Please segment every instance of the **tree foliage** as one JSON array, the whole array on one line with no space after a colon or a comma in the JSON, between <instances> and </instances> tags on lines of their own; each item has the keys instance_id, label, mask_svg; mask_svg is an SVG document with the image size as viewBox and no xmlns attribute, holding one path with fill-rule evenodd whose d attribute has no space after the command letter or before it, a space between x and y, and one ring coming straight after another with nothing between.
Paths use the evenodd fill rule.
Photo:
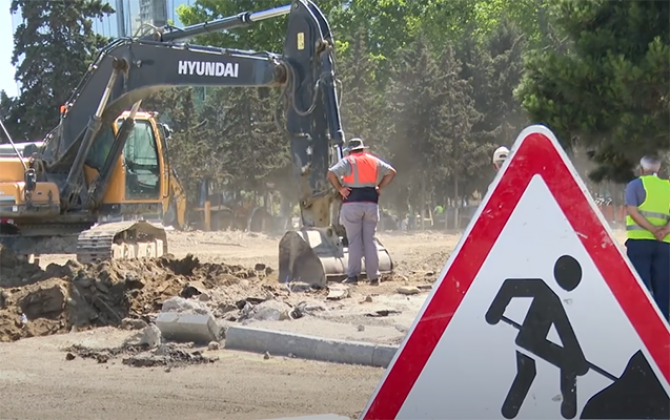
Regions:
<instances>
[{"instance_id":1,"label":"tree foliage","mask_svg":"<svg viewBox=\"0 0 670 420\"><path fill-rule=\"evenodd\" d=\"M15 79L21 86L20 97L11 99L5 94L0 94L0 108L2 115L16 137L21 139L34 140L40 139L59 123L59 109L68 99L87 70L88 66L97 54L100 47L106 44L108 40L92 31L92 19L97 19L115 12L109 4L102 0L55 0L46 2L27 0L12 0L10 10L12 14L20 10L22 21L16 29L14 36L14 47L11 63L17 67Z\"/></svg>"},{"instance_id":2,"label":"tree foliage","mask_svg":"<svg viewBox=\"0 0 670 420\"><path fill-rule=\"evenodd\" d=\"M655 1L595 1L563 0L556 5L557 23L572 41L568 52L542 51L530 52L523 83L517 92L532 120L545 123L556 131L566 148L579 144L589 149L593 159L601 166L591 174L597 180L607 178L622 181L631 179L634 162L643 154L668 150L670 146L670 16L670 3Z\"/></svg>"}]
</instances>

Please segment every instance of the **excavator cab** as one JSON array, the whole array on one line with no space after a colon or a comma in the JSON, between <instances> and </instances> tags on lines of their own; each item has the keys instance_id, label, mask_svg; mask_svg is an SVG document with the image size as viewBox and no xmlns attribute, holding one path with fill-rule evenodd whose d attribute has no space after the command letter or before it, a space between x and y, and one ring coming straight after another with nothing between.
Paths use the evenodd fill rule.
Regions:
<instances>
[{"instance_id":1,"label":"excavator cab","mask_svg":"<svg viewBox=\"0 0 670 420\"><path fill-rule=\"evenodd\" d=\"M157 122L153 113L137 111L134 122L117 161L113 162L107 187L100 201L100 218L106 222L112 222L142 219L155 222L162 222L164 210L168 208L169 185L166 143L162 138L163 134L161 125ZM109 150L113 145L123 123L131 111L124 111L116 120L109 130L103 131L92 145L85 163L85 173L87 185L93 183L100 175L109 155Z\"/></svg>"}]
</instances>

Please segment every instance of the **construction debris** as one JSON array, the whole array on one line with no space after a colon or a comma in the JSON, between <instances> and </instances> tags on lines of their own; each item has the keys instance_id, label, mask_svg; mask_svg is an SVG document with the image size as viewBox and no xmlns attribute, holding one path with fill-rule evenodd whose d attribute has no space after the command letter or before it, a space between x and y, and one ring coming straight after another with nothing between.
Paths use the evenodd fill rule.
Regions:
<instances>
[{"instance_id":1,"label":"construction debris","mask_svg":"<svg viewBox=\"0 0 670 420\"><path fill-rule=\"evenodd\" d=\"M413 295L421 293L421 291L418 287L410 286L402 286L397 289L397 293L405 295Z\"/></svg>"},{"instance_id":2,"label":"construction debris","mask_svg":"<svg viewBox=\"0 0 670 420\"><path fill-rule=\"evenodd\" d=\"M63 265L50 264L44 271L37 265L21 261L8 249L0 246L0 342L14 341L25 337L40 336L72 331L81 331L94 327L111 325L128 329L139 329L149 324L166 303L176 311L194 311L221 317L250 295L263 296L262 301L272 297L288 295L286 291L274 282L263 283L263 277L269 270L257 271L234 265L201 263L192 254L178 260L169 254L158 259L111 261L85 266L71 260ZM209 297L205 301L193 299L169 300L177 296L198 298L204 294Z\"/></svg>"},{"instance_id":3,"label":"construction debris","mask_svg":"<svg viewBox=\"0 0 670 420\"><path fill-rule=\"evenodd\" d=\"M165 338L172 341L181 342L193 342L205 345L212 341L219 341L222 337L222 332L215 319L211 314L186 313L168 312L163 312L156 318L156 323L157 327Z\"/></svg>"},{"instance_id":4,"label":"construction debris","mask_svg":"<svg viewBox=\"0 0 670 420\"><path fill-rule=\"evenodd\" d=\"M327 300L340 300L349 297L349 291L348 287L342 285L334 284L328 286L328 291Z\"/></svg>"},{"instance_id":5,"label":"construction debris","mask_svg":"<svg viewBox=\"0 0 670 420\"><path fill-rule=\"evenodd\" d=\"M152 350L145 344L134 344L127 342L122 347L103 348L90 348L79 345L75 345L65 349L66 353L66 360L74 360L77 356L83 359L93 359L100 363L106 363L113 359L121 358L124 365L135 367L146 367L165 366L169 368L176 367L182 367L187 365L198 364L212 363L218 360L218 357L211 357L203 355L201 351L191 349L192 346L169 343L159 345Z\"/></svg>"}]
</instances>

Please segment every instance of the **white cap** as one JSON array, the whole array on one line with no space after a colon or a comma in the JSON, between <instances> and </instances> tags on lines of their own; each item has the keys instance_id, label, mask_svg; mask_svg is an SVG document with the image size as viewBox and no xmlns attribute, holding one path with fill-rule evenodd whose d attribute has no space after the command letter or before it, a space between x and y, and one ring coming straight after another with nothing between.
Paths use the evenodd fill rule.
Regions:
<instances>
[{"instance_id":1,"label":"white cap","mask_svg":"<svg viewBox=\"0 0 670 420\"><path fill-rule=\"evenodd\" d=\"M495 150L493 155L492 162L495 166L496 165L500 166L506 160L509 155L510 152L508 148L507 148L503 146Z\"/></svg>"}]
</instances>

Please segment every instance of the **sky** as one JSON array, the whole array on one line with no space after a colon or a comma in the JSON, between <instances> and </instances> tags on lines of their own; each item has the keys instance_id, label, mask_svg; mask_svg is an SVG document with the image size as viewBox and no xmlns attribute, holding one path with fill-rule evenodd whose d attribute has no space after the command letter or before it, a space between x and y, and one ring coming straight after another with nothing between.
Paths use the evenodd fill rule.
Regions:
<instances>
[{"instance_id":1,"label":"sky","mask_svg":"<svg viewBox=\"0 0 670 420\"><path fill-rule=\"evenodd\" d=\"M9 96L15 96L18 94L17 90L17 86L14 80L14 68L11 64L11 59L13 47L13 34L11 16L7 11L0 11L0 90L5 90Z\"/></svg>"}]
</instances>

